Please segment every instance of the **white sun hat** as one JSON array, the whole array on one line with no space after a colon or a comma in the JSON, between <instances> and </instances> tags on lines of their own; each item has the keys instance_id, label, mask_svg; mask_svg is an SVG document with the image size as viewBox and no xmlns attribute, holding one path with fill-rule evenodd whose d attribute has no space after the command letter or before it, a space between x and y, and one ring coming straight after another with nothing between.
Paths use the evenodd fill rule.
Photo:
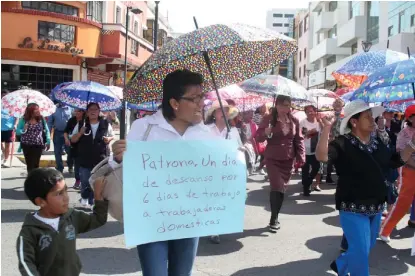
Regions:
<instances>
[{"instance_id":1,"label":"white sun hat","mask_svg":"<svg viewBox=\"0 0 415 276\"><path fill-rule=\"evenodd\" d=\"M220 105L219 100L215 100L210 107L207 112L206 117L209 118L213 113L216 109L220 109ZM228 108L229 110L229 105L226 101L222 101L223 108Z\"/></svg>"},{"instance_id":2,"label":"white sun hat","mask_svg":"<svg viewBox=\"0 0 415 276\"><path fill-rule=\"evenodd\" d=\"M339 131L341 135L342 135L350 133L351 129L347 126L350 119L354 115L368 110L372 110L373 119L374 118L376 118L383 114L385 110L385 108L381 106L377 106L371 107L366 103L362 100L355 100L351 102L350 102L345 106L344 111L344 117L341 122Z\"/></svg>"}]
</instances>

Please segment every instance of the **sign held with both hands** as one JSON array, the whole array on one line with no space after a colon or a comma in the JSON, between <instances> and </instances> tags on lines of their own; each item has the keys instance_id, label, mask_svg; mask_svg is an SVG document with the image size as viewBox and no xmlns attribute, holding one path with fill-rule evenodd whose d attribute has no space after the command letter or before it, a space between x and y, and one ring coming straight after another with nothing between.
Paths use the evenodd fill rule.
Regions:
<instances>
[{"instance_id":1,"label":"sign held with both hands","mask_svg":"<svg viewBox=\"0 0 415 276\"><path fill-rule=\"evenodd\" d=\"M239 152L237 142L228 140L210 140L208 141L128 141L123 163L123 194L124 230L126 246L130 247L151 242L241 232L243 231L244 215L246 192L246 169L244 153Z\"/></svg>"}]
</instances>

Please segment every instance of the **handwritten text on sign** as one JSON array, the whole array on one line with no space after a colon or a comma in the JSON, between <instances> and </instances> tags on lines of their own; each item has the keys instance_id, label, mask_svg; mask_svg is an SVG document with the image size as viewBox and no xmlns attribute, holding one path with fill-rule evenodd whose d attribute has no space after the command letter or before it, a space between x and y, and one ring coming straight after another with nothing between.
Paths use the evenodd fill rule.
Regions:
<instances>
[{"instance_id":1,"label":"handwritten text on sign","mask_svg":"<svg viewBox=\"0 0 415 276\"><path fill-rule=\"evenodd\" d=\"M151 142L129 141L123 163L123 190L124 230L127 247L158 241L240 232L243 230L243 225L246 190L246 171L244 155L237 148L237 143L229 140L208 141L155 141Z\"/></svg>"}]
</instances>

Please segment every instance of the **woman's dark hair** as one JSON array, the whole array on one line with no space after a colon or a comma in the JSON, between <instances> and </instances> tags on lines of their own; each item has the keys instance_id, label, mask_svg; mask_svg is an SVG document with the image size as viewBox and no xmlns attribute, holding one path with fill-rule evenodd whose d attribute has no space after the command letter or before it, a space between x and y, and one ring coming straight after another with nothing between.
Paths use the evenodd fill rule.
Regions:
<instances>
[{"instance_id":1,"label":"woman's dark hair","mask_svg":"<svg viewBox=\"0 0 415 276\"><path fill-rule=\"evenodd\" d=\"M39 197L46 200L47 195L54 187L59 181L64 180L62 173L57 170L53 168L37 168L30 172L26 179L24 183L24 191L26 195L31 202L35 204L35 198Z\"/></svg>"},{"instance_id":2,"label":"woman's dark hair","mask_svg":"<svg viewBox=\"0 0 415 276\"><path fill-rule=\"evenodd\" d=\"M99 104L94 102L89 102L91 103L88 103L86 110L87 111L90 107L95 106L100 110L100 108Z\"/></svg>"},{"instance_id":3,"label":"woman's dark hair","mask_svg":"<svg viewBox=\"0 0 415 276\"><path fill-rule=\"evenodd\" d=\"M352 124L351 121L350 123L351 119L356 119L358 120L363 112L359 112L361 113L357 113L351 117L347 123L347 128L352 129Z\"/></svg>"},{"instance_id":4,"label":"woman's dark hair","mask_svg":"<svg viewBox=\"0 0 415 276\"><path fill-rule=\"evenodd\" d=\"M175 114L173 109L170 104L170 100L174 99L178 101L183 97L189 85L203 85L203 77L200 73L195 73L185 69L182 70L177 70L170 73L164 78L163 83L163 88L162 111L163 115L167 120L171 120L175 119Z\"/></svg>"},{"instance_id":5,"label":"woman's dark hair","mask_svg":"<svg viewBox=\"0 0 415 276\"><path fill-rule=\"evenodd\" d=\"M36 107L39 107L38 104L34 103L29 103L27 106L24 114L23 117L25 121L30 121L34 115L34 111ZM33 117L38 121L38 122L44 118L41 115Z\"/></svg>"},{"instance_id":6,"label":"woman's dark hair","mask_svg":"<svg viewBox=\"0 0 415 276\"><path fill-rule=\"evenodd\" d=\"M405 120L405 121L407 125L407 126L412 127L413 126L412 122L408 119ZM415 116L415 115L413 115L410 117L414 116Z\"/></svg>"},{"instance_id":7,"label":"woman's dark hair","mask_svg":"<svg viewBox=\"0 0 415 276\"><path fill-rule=\"evenodd\" d=\"M280 104L282 104L286 101L290 102L291 104L291 98L288 96L282 95L278 95L275 100L274 107L272 111L272 118L271 125L274 126L275 126L277 121L278 115L278 114L276 106Z\"/></svg>"},{"instance_id":8,"label":"woman's dark hair","mask_svg":"<svg viewBox=\"0 0 415 276\"><path fill-rule=\"evenodd\" d=\"M304 112L306 112L309 107L310 109L310 107L316 112L317 112L317 108L313 105L308 105L304 107Z\"/></svg>"}]
</instances>

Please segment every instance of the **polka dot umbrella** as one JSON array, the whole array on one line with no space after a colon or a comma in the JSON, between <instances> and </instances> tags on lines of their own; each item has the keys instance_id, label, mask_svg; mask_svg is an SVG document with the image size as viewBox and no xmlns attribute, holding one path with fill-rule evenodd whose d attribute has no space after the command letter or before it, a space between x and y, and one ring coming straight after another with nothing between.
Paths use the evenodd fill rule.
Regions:
<instances>
[{"instance_id":1,"label":"polka dot umbrella","mask_svg":"<svg viewBox=\"0 0 415 276\"><path fill-rule=\"evenodd\" d=\"M273 31L240 24L230 25L217 24L195 30L169 42L151 56L135 74L127 86L124 95L126 101L135 104L161 100L162 94L162 82L167 74L178 69L186 69L203 74L204 79L203 92L208 92L218 88L243 81L266 71L275 66L295 53L297 49L296 41L292 39ZM212 74L215 80L217 88L213 83Z\"/></svg>"}]
</instances>

